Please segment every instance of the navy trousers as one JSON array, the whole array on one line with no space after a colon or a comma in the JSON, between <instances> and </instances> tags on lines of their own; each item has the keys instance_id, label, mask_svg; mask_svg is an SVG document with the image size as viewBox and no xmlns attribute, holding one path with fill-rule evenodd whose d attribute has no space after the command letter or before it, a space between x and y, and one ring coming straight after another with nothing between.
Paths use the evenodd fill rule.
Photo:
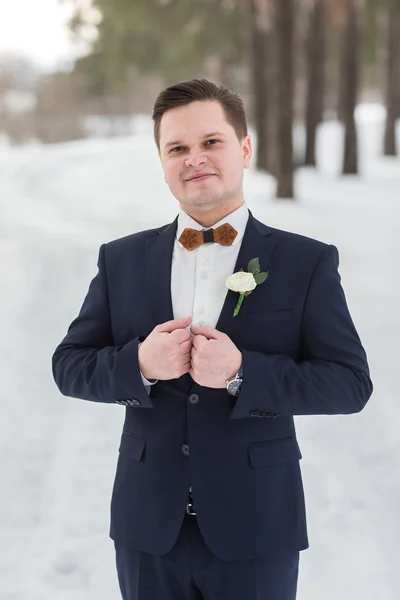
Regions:
<instances>
[{"instance_id":1,"label":"navy trousers","mask_svg":"<svg viewBox=\"0 0 400 600\"><path fill-rule=\"evenodd\" d=\"M195 517L186 516L179 536L173 548L167 555L159 556L133 551L125 546L115 543L117 573L123 600L295 600L296 596L299 564L299 552L283 557L270 559L235 561L224 561L213 555L206 545L202 537Z\"/></svg>"}]
</instances>

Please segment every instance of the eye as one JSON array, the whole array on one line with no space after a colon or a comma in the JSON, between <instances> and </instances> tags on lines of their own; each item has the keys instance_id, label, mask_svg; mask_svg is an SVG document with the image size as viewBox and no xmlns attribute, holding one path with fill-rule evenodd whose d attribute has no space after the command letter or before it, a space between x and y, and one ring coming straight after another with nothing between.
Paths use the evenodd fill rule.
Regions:
<instances>
[{"instance_id":1,"label":"eye","mask_svg":"<svg viewBox=\"0 0 400 600\"><path fill-rule=\"evenodd\" d=\"M175 153L181 150L182 148L183 150L183 146L177 146L179 147L175 147L170 150L170 153Z\"/></svg>"},{"instance_id":2,"label":"eye","mask_svg":"<svg viewBox=\"0 0 400 600\"><path fill-rule=\"evenodd\" d=\"M215 145L215 143L217 143L221 141L217 139L210 139L205 142L206 144Z\"/></svg>"}]
</instances>

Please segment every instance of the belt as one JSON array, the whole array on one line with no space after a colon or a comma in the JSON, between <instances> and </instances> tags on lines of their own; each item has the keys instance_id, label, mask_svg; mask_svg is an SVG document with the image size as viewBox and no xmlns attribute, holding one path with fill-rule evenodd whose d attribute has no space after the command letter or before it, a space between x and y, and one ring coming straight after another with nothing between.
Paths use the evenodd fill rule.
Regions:
<instances>
[{"instance_id":1,"label":"belt","mask_svg":"<svg viewBox=\"0 0 400 600\"><path fill-rule=\"evenodd\" d=\"M196 512L194 509L193 498L192 493L190 488L188 495L188 500L186 506L186 513L190 516L196 516Z\"/></svg>"}]
</instances>

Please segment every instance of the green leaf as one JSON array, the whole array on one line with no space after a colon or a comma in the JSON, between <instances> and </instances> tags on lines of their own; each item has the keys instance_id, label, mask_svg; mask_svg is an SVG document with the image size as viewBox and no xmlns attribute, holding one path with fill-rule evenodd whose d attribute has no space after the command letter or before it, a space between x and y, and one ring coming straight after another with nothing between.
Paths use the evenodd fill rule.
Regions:
<instances>
[{"instance_id":1,"label":"green leaf","mask_svg":"<svg viewBox=\"0 0 400 600\"><path fill-rule=\"evenodd\" d=\"M260 269L259 258L253 258L255 259L251 259L248 264L248 272L252 273L253 275L260 272Z\"/></svg>"},{"instance_id":2,"label":"green leaf","mask_svg":"<svg viewBox=\"0 0 400 600\"><path fill-rule=\"evenodd\" d=\"M269 272L262 272L254 275L255 280L257 284L258 285L262 283L267 279Z\"/></svg>"}]
</instances>

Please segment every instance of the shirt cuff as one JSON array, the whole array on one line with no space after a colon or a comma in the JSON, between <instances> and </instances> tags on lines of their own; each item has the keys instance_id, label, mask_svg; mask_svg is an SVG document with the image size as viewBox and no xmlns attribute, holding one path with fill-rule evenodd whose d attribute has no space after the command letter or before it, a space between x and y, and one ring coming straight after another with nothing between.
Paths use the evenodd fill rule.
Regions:
<instances>
[{"instance_id":1,"label":"shirt cuff","mask_svg":"<svg viewBox=\"0 0 400 600\"><path fill-rule=\"evenodd\" d=\"M155 384L159 381L156 379L157 380L153 380L155 379L149 380L140 372L142 379L144 385L150 385L150 386Z\"/></svg>"}]
</instances>

